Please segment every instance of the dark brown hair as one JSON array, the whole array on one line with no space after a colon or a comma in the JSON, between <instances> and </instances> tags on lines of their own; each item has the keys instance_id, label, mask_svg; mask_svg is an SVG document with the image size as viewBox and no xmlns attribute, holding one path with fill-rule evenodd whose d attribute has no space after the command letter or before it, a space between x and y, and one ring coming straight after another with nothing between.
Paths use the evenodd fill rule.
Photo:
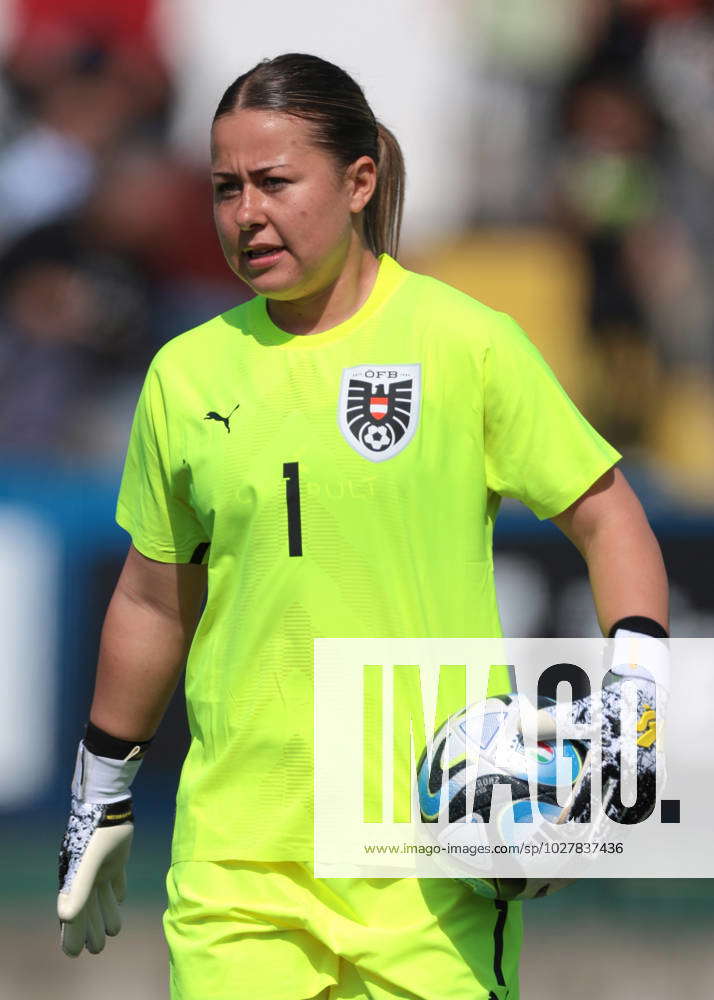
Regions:
<instances>
[{"instance_id":1,"label":"dark brown hair","mask_svg":"<svg viewBox=\"0 0 714 1000\"><path fill-rule=\"evenodd\" d=\"M376 120L361 88L343 69L314 55L289 53L261 62L235 80L224 93L214 116L215 120L237 109L267 110L289 114L307 120L311 125L315 143L330 153L343 169L363 155L371 156L377 167L377 187L364 211L365 239L369 248L377 255L384 252L397 256L402 217L405 180L404 160L398 141L388 129Z\"/></svg>"}]
</instances>

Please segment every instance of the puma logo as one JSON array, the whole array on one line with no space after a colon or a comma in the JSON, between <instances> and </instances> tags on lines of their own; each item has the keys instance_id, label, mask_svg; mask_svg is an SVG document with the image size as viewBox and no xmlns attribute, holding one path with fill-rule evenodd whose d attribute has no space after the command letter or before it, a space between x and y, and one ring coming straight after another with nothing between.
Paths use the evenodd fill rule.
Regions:
<instances>
[{"instance_id":1,"label":"puma logo","mask_svg":"<svg viewBox=\"0 0 714 1000\"><path fill-rule=\"evenodd\" d=\"M209 411L204 418L204 420L212 419L221 422L225 425L227 432L230 433L229 421L231 417L240 404L236 404L232 411L225 417L214 411Z\"/></svg>"}]
</instances>

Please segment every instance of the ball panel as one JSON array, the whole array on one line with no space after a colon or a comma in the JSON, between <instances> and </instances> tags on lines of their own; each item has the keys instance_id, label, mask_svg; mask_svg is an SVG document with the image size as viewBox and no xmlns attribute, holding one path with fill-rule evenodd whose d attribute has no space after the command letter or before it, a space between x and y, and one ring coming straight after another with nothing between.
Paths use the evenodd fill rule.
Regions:
<instances>
[{"instance_id":1,"label":"ball panel","mask_svg":"<svg viewBox=\"0 0 714 1000\"><path fill-rule=\"evenodd\" d=\"M430 768L425 750L418 763L418 790L422 821L436 824L439 818L444 772L447 771L448 825L434 832L435 839L442 846L465 844L475 836L486 844L485 823L495 824L503 843L516 843L530 839L532 832L530 821L544 818L553 822L562 811L556 797L557 783L557 749L555 741L540 741L534 750L526 748L518 735L504 753L496 736L512 698L501 696L463 710L448 719L438 731L432 744L435 748ZM467 875L458 877L484 898L509 900L539 898L572 883L576 879L503 878L473 877ZM571 785L579 779L587 747L575 741L565 740L562 744L564 758L570 765L567 776ZM529 793L527 762L528 755L537 765L537 796L541 817L533 817ZM493 816L494 790L499 784L508 786L512 802L500 805ZM470 762L478 748L478 768Z\"/></svg>"}]
</instances>

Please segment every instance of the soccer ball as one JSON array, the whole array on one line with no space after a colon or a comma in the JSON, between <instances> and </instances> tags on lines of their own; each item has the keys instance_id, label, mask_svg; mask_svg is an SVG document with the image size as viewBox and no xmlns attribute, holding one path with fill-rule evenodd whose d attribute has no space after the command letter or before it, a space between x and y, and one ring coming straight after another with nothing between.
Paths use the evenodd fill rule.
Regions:
<instances>
[{"instance_id":1,"label":"soccer ball","mask_svg":"<svg viewBox=\"0 0 714 1000\"><path fill-rule=\"evenodd\" d=\"M424 750L417 768L419 806L423 823L438 824L442 802L442 777L447 771L448 821L434 826L432 838L451 851L476 839L483 843L493 841L512 845L528 837L533 829L532 820L543 822L539 817L533 817L529 795L527 760L531 757L536 767L538 811L544 819L554 822L563 811L556 798L558 775L555 741L539 741L535 748L526 747L520 733L516 733L507 745L498 736L512 698L504 695L465 709L447 719L434 737L431 765ZM575 881L575 879L535 878L495 878L458 876L479 895L492 899L512 900L541 897ZM587 753L585 744L572 740L562 740L562 754L570 763L570 780L574 786L581 774ZM478 762L475 770L467 764L468 748L478 745ZM509 786L510 802L493 795L496 785ZM489 838L479 836L478 825L489 823ZM540 708L550 703L545 699L538 702Z\"/></svg>"},{"instance_id":2,"label":"soccer ball","mask_svg":"<svg viewBox=\"0 0 714 1000\"><path fill-rule=\"evenodd\" d=\"M364 444L373 451L381 451L388 447L392 442L392 435L388 426L383 426L370 424L365 428L362 437Z\"/></svg>"}]
</instances>

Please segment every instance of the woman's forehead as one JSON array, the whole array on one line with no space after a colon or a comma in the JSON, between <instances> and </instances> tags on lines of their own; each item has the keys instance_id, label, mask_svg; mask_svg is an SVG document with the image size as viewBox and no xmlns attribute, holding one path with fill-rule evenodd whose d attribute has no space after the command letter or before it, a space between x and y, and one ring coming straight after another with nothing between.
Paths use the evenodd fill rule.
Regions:
<instances>
[{"instance_id":1,"label":"woman's forehead","mask_svg":"<svg viewBox=\"0 0 714 1000\"><path fill-rule=\"evenodd\" d=\"M280 112L246 109L240 109L221 117L214 122L211 135L211 151L214 162L221 159L238 157L248 160L279 157L286 159L297 151L302 155L309 149L318 152L317 148L311 138L309 123L297 117ZM257 165L251 164L251 169L258 169Z\"/></svg>"}]
</instances>

